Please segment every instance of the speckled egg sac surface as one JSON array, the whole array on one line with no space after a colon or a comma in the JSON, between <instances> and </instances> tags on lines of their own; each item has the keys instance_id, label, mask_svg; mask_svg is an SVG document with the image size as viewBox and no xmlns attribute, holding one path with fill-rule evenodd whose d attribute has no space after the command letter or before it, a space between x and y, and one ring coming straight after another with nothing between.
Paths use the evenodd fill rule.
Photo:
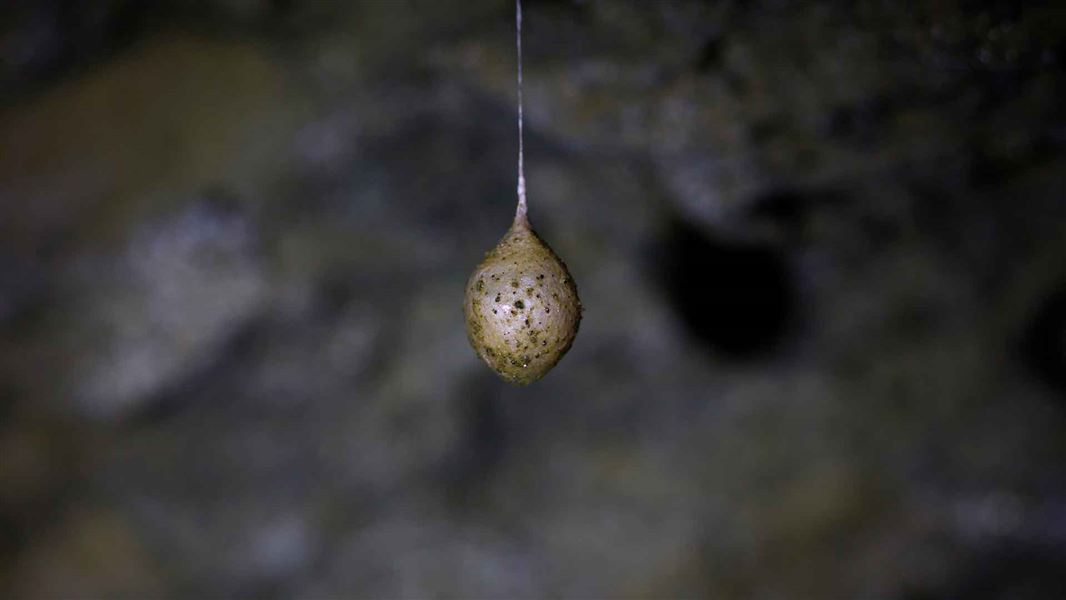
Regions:
<instances>
[{"instance_id":1,"label":"speckled egg sac surface","mask_svg":"<svg viewBox=\"0 0 1066 600\"><path fill-rule=\"evenodd\" d=\"M576 286L565 265L527 225L519 221L515 223L499 243L476 268L467 285L465 308L466 326L469 339L480 358L503 378L511 383L527 385L543 377L570 348L578 330L582 310Z\"/></svg>"}]
</instances>

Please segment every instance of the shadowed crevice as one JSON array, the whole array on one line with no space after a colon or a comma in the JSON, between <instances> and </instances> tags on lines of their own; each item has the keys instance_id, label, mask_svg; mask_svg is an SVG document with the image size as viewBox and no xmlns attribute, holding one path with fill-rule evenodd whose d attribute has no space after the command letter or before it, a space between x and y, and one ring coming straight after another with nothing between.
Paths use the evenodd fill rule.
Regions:
<instances>
[{"instance_id":1,"label":"shadowed crevice","mask_svg":"<svg viewBox=\"0 0 1066 600\"><path fill-rule=\"evenodd\" d=\"M786 334L796 311L797 296L794 281L781 251L770 245L722 240L681 220L674 220L662 241L658 261L653 267L672 306L690 333L713 350L728 358L739 360L756 358L773 352Z\"/></svg>"}]
</instances>

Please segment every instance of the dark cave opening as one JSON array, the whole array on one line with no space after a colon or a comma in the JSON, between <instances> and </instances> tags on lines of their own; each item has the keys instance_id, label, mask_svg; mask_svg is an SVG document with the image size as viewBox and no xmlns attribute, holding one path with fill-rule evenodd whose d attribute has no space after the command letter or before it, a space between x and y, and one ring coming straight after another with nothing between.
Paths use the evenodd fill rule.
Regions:
<instances>
[{"instance_id":1,"label":"dark cave opening","mask_svg":"<svg viewBox=\"0 0 1066 600\"><path fill-rule=\"evenodd\" d=\"M784 338L796 314L797 294L793 278L782 251L771 244L726 240L715 236L691 224L675 219L669 226L660 246L655 269L659 281L671 304L690 333L705 345L724 357L735 360L753 359L771 354Z\"/></svg>"}]
</instances>

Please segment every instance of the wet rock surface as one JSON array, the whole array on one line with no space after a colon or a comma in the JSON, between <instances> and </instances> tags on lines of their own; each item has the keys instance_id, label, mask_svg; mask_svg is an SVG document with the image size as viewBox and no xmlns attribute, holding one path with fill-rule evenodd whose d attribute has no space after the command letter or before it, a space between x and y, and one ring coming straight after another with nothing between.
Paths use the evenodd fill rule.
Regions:
<instances>
[{"instance_id":1,"label":"wet rock surface","mask_svg":"<svg viewBox=\"0 0 1066 600\"><path fill-rule=\"evenodd\" d=\"M526 2L527 170L531 219L579 282L585 313L573 349L542 381L517 389L498 380L468 347L461 305L469 273L511 220L515 169L513 12L508 2L161 2L151 10L117 0L86 8L50 1L1 8L0 123L0 596L21 598L262 596L1058 598L1066 560L1066 428L1063 287L1066 276L1066 114L1062 100L1066 21L1053 3L951 2L916 8L869 2L744 3L532 0Z\"/></svg>"}]
</instances>

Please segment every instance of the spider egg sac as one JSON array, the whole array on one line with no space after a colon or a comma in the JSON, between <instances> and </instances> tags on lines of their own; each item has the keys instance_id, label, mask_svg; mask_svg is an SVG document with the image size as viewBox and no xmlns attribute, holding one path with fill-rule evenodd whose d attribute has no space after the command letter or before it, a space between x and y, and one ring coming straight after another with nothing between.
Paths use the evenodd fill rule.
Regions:
<instances>
[{"instance_id":1,"label":"spider egg sac","mask_svg":"<svg viewBox=\"0 0 1066 600\"><path fill-rule=\"evenodd\" d=\"M517 219L495 248L488 252L470 278L466 288L465 315L467 333L471 344L482 360L505 380L518 385L527 385L543 377L570 348L578 330L582 309L576 286L565 265L531 228L524 215Z\"/></svg>"}]
</instances>

